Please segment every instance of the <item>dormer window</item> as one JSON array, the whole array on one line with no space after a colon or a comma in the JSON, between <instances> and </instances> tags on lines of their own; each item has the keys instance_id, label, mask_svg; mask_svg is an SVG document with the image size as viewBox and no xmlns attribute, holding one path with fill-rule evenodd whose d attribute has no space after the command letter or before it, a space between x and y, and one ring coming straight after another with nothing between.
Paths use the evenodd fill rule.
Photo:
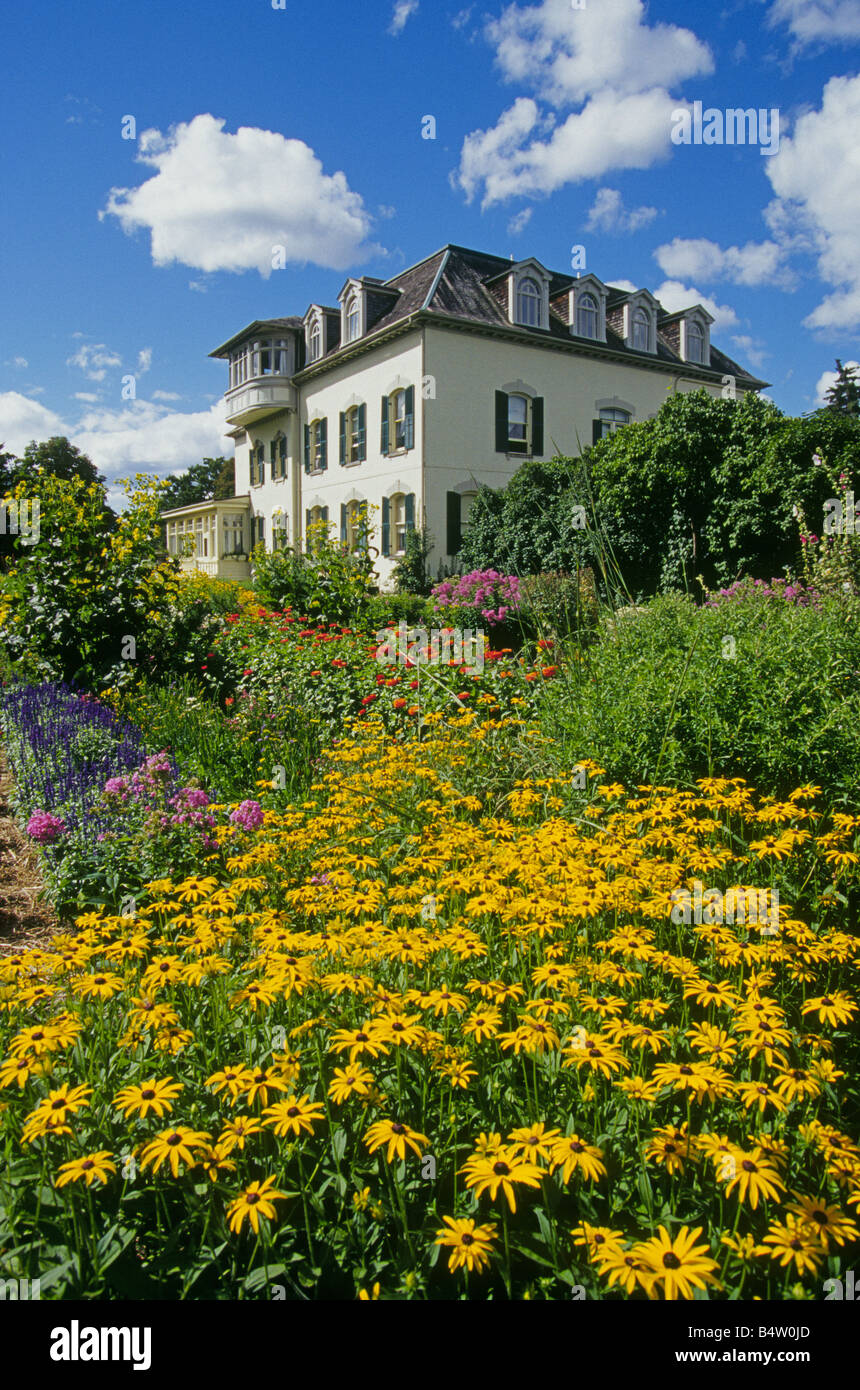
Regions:
<instances>
[{"instance_id":1,"label":"dormer window","mask_svg":"<svg viewBox=\"0 0 860 1390\"><path fill-rule=\"evenodd\" d=\"M704 334L702 328L694 319L687 323L686 340L686 360L692 363L704 364Z\"/></svg>"},{"instance_id":2,"label":"dormer window","mask_svg":"<svg viewBox=\"0 0 860 1390\"><path fill-rule=\"evenodd\" d=\"M526 277L519 281L517 292L517 320L521 325L538 328L543 327L542 318L542 294L540 285L531 277Z\"/></svg>"},{"instance_id":3,"label":"dormer window","mask_svg":"<svg viewBox=\"0 0 860 1390\"><path fill-rule=\"evenodd\" d=\"M648 352L650 343L650 328L649 317L646 311L641 307L634 310L632 322L632 346L636 351Z\"/></svg>"},{"instance_id":4,"label":"dormer window","mask_svg":"<svg viewBox=\"0 0 860 1390\"><path fill-rule=\"evenodd\" d=\"M585 293L579 298L576 308L576 331L578 335L592 339L598 339L599 313L597 301L594 296L589 293Z\"/></svg>"},{"instance_id":5,"label":"dormer window","mask_svg":"<svg viewBox=\"0 0 860 1390\"><path fill-rule=\"evenodd\" d=\"M322 354L322 332L319 320L315 320L311 328L308 340L308 361L311 363L319 360Z\"/></svg>"},{"instance_id":6,"label":"dormer window","mask_svg":"<svg viewBox=\"0 0 860 1390\"><path fill-rule=\"evenodd\" d=\"M361 332L361 312L360 303L357 295L353 295L347 304L346 325L346 341L351 342L357 340Z\"/></svg>"}]
</instances>

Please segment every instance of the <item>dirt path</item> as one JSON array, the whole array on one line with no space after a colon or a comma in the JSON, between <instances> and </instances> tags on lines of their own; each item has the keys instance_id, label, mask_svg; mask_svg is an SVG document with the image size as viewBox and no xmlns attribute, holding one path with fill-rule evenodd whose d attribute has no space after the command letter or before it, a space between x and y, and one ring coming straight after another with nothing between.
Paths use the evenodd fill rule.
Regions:
<instances>
[{"instance_id":1,"label":"dirt path","mask_svg":"<svg viewBox=\"0 0 860 1390\"><path fill-rule=\"evenodd\" d=\"M27 946L43 945L60 927L59 920L49 904L38 899L43 886L36 850L14 823L8 802L13 783L5 755L0 747L0 953L13 952Z\"/></svg>"}]
</instances>

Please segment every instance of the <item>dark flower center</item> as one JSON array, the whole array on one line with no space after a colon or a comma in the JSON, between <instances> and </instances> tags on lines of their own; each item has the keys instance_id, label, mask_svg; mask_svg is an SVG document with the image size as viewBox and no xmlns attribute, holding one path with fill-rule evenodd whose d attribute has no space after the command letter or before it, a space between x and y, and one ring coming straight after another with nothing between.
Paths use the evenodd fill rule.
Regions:
<instances>
[{"instance_id":1,"label":"dark flower center","mask_svg":"<svg viewBox=\"0 0 860 1390\"><path fill-rule=\"evenodd\" d=\"M398 1135L405 1133L405 1127L398 1122L396 1122L391 1125L392 1132Z\"/></svg>"},{"instance_id":2,"label":"dark flower center","mask_svg":"<svg viewBox=\"0 0 860 1390\"><path fill-rule=\"evenodd\" d=\"M87 1159L83 1161L81 1166L83 1171L88 1171L96 1166L92 1159Z\"/></svg>"},{"instance_id":3,"label":"dark flower center","mask_svg":"<svg viewBox=\"0 0 860 1390\"><path fill-rule=\"evenodd\" d=\"M156 1091L152 1088L148 1088L141 1091L141 1098L145 1100L150 1100L156 1097Z\"/></svg>"},{"instance_id":4,"label":"dark flower center","mask_svg":"<svg viewBox=\"0 0 860 1390\"><path fill-rule=\"evenodd\" d=\"M503 1161L497 1161L493 1166L493 1171L495 1174L500 1176L509 1174L511 1170L508 1164Z\"/></svg>"},{"instance_id":5,"label":"dark flower center","mask_svg":"<svg viewBox=\"0 0 860 1390\"><path fill-rule=\"evenodd\" d=\"M749 1172L757 1172L758 1170L757 1166L752 1160L744 1159L741 1165L744 1171Z\"/></svg>"},{"instance_id":6,"label":"dark flower center","mask_svg":"<svg viewBox=\"0 0 860 1390\"><path fill-rule=\"evenodd\" d=\"M246 1196L246 1201L248 1205L256 1205L260 1200L259 1194L255 1193L247 1193Z\"/></svg>"},{"instance_id":7,"label":"dark flower center","mask_svg":"<svg viewBox=\"0 0 860 1390\"><path fill-rule=\"evenodd\" d=\"M474 1242L474 1236L467 1232L466 1232L461 1235L461 1243L466 1246L471 1246Z\"/></svg>"},{"instance_id":8,"label":"dark flower center","mask_svg":"<svg viewBox=\"0 0 860 1390\"><path fill-rule=\"evenodd\" d=\"M288 1108L286 1113L288 1117L293 1117L301 1113L299 1107L294 1105L294 1106Z\"/></svg>"},{"instance_id":9,"label":"dark flower center","mask_svg":"<svg viewBox=\"0 0 860 1390\"><path fill-rule=\"evenodd\" d=\"M665 1268L672 1269L677 1269L681 1267L681 1262L677 1255L672 1251L668 1251L663 1258L663 1264Z\"/></svg>"},{"instance_id":10,"label":"dark flower center","mask_svg":"<svg viewBox=\"0 0 860 1390\"><path fill-rule=\"evenodd\" d=\"M680 1066L679 1071L681 1075L692 1075L693 1073L692 1068L688 1065L685 1064Z\"/></svg>"},{"instance_id":11,"label":"dark flower center","mask_svg":"<svg viewBox=\"0 0 860 1390\"><path fill-rule=\"evenodd\" d=\"M172 1132L168 1137L166 1141L169 1146L175 1146L181 1144L181 1135Z\"/></svg>"}]
</instances>

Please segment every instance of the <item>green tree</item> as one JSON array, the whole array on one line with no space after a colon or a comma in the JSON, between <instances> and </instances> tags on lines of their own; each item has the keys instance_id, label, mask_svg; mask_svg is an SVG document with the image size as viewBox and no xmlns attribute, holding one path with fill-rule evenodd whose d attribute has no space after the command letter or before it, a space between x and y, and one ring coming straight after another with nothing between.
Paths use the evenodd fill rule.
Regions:
<instances>
[{"instance_id":1,"label":"green tree","mask_svg":"<svg viewBox=\"0 0 860 1390\"><path fill-rule=\"evenodd\" d=\"M215 458L205 457L202 462L191 465L187 470L168 479L162 498L162 509L167 510L210 500L223 500L235 496L235 460L220 456Z\"/></svg>"},{"instance_id":2,"label":"green tree","mask_svg":"<svg viewBox=\"0 0 860 1390\"><path fill-rule=\"evenodd\" d=\"M846 368L838 357L836 360L837 376L835 381L825 394L827 404L823 409L828 412L856 417L860 416L860 382L857 377L857 366Z\"/></svg>"},{"instance_id":3,"label":"green tree","mask_svg":"<svg viewBox=\"0 0 860 1390\"><path fill-rule=\"evenodd\" d=\"M45 679L64 679L92 686L101 681L117 684L134 677L149 662L152 624L177 584L177 562L163 559L158 518L160 483L141 474L125 485L130 503L111 530L105 526L104 491L101 483L46 475L39 482L40 521L36 540L15 539L16 561L6 580L2 618L3 638L9 654L25 675ZM17 483L13 493L17 499L32 498L31 480Z\"/></svg>"},{"instance_id":4,"label":"green tree","mask_svg":"<svg viewBox=\"0 0 860 1390\"><path fill-rule=\"evenodd\" d=\"M56 436L40 443L32 441L27 445L23 456L15 461L13 482L29 482L45 476L68 480L77 478L86 483L103 484L103 479L90 459L64 436Z\"/></svg>"}]
</instances>

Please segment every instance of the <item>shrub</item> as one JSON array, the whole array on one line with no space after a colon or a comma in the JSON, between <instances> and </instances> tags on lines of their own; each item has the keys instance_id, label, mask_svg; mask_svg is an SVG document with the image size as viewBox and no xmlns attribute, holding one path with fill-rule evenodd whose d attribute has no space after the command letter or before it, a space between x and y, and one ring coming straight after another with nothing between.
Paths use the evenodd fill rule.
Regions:
<instances>
[{"instance_id":1,"label":"shrub","mask_svg":"<svg viewBox=\"0 0 860 1390\"><path fill-rule=\"evenodd\" d=\"M617 778L637 782L650 778L690 783L700 776L745 776L761 791L781 795L804 780L821 786L834 801L853 801L860 774L860 603L810 596L801 586L747 582L715 595L700 609L687 596L663 596L604 625L599 641L552 688L553 699L544 704L544 729L563 745L569 763L592 757Z\"/></svg>"}]
</instances>

